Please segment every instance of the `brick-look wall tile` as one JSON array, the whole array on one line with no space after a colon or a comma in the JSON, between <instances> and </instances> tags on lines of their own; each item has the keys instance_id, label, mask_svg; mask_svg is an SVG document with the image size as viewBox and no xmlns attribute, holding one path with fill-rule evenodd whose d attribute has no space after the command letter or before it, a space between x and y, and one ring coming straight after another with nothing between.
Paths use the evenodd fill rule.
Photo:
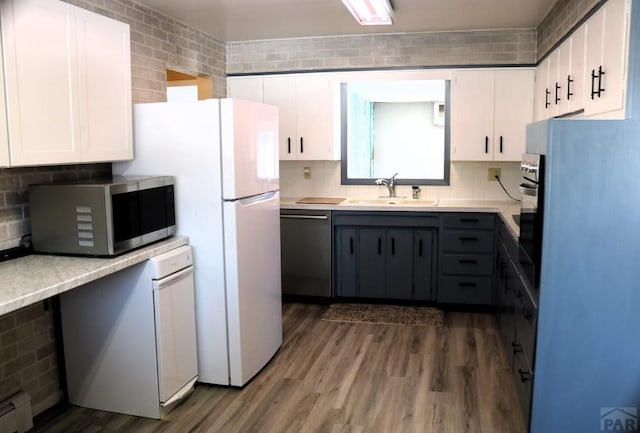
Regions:
<instances>
[{"instance_id":1,"label":"brick-look wall tile","mask_svg":"<svg viewBox=\"0 0 640 433\"><path fill-rule=\"evenodd\" d=\"M497 64L530 64L536 61L536 30L483 31L374 35L307 38L227 43L227 73L250 73L301 70L381 67L394 67Z\"/></svg>"},{"instance_id":2,"label":"brick-look wall tile","mask_svg":"<svg viewBox=\"0 0 640 433\"><path fill-rule=\"evenodd\" d=\"M538 27L537 38L537 59L542 58L559 41L585 16L595 7L605 0L558 0Z\"/></svg>"},{"instance_id":3,"label":"brick-look wall tile","mask_svg":"<svg viewBox=\"0 0 640 433\"><path fill-rule=\"evenodd\" d=\"M51 395L56 396L61 394L56 348L53 313L44 307L43 302L24 308L4 316L0 320L0 401L22 390L30 393L34 410L37 414L50 406L47 402L43 408L42 403L51 400Z\"/></svg>"}]
</instances>

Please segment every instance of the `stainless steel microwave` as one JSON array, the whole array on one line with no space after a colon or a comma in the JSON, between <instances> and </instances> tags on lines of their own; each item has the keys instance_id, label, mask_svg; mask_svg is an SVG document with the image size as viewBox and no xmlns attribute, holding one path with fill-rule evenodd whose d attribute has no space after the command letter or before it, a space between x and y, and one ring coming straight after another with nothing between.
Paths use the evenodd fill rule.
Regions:
<instances>
[{"instance_id":1,"label":"stainless steel microwave","mask_svg":"<svg viewBox=\"0 0 640 433\"><path fill-rule=\"evenodd\" d=\"M155 177L125 177L102 180L44 185L31 185L28 190L31 219L31 232L34 251L47 253L95 256L114 256L165 238L176 233L174 194L174 178L170 176Z\"/></svg>"}]
</instances>

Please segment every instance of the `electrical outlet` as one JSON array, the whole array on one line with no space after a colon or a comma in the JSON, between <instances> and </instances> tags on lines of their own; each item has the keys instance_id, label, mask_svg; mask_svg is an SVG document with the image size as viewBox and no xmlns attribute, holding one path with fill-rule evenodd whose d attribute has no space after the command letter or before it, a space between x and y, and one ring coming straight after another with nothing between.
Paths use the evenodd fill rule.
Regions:
<instances>
[{"instance_id":1,"label":"electrical outlet","mask_svg":"<svg viewBox=\"0 0 640 433\"><path fill-rule=\"evenodd\" d=\"M309 166L305 166L303 169L303 178L306 179L311 179L311 169Z\"/></svg>"},{"instance_id":2,"label":"electrical outlet","mask_svg":"<svg viewBox=\"0 0 640 433\"><path fill-rule=\"evenodd\" d=\"M499 178L501 178L501 169L499 168L489 168L488 171L488 177L487 177L489 181L497 181L496 176Z\"/></svg>"}]
</instances>

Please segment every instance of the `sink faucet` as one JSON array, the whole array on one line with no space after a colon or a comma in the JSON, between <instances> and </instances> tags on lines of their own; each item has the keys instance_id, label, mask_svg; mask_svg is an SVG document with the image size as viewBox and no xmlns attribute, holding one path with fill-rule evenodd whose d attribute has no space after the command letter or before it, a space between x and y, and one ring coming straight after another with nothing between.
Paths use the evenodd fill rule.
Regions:
<instances>
[{"instance_id":1,"label":"sink faucet","mask_svg":"<svg viewBox=\"0 0 640 433\"><path fill-rule=\"evenodd\" d=\"M399 173L395 173L392 177L387 179L385 178L381 178L376 180L375 183L378 185L384 185L388 188L389 192L389 197L396 197L395 184L396 186L396 178L398 174Z\"/></svg>"}]
</instances>

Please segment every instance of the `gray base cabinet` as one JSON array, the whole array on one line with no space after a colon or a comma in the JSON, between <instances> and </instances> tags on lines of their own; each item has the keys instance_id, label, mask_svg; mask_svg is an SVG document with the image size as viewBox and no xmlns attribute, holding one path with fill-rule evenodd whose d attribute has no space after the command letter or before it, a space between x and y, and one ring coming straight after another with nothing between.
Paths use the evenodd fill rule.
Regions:
<instances>
[{"instance_id":1,"label":"gray base cabinet","mask_svg":"<svg viewBox=\"0 0 640 433\"><path fill-rule=\"evenodd\" d=\"M495 214L465 213L444 214L441 218L439 278L438 282L437 301L441 303L492 305L494 300L493 289L493 277L495 242Z\"/></svg>"},{"instance_id":2,"label":"gray base cabinet","mask_svg":"<svg viewBox=\"0 0 640 433\"><path fill-rule=\"evenodd\" d=\"M528 426L530 417L533 377L534 373L533 368L535 357L535 343L537 324L537 303L530 284L527 272L530 265L525 253L521 251L516 239L511 235L501 221L498 226L498 233L495 290L499 313L498 317L501 337L509 359L525 421Z\"/></svg>"},{"instance_id":3,"label":"gray base cabinet","mask_svg":"<svg viewBox=\"0 0 640 433\"><path fill-rule=\"evenodd\" d=\"M436 260L436 234L439 218L430 214L385 212L384 214L372 212L334 212L333 220L335 241L334 264L336 270L334 281L335 295L339 297L430 301L434 299L434 291Z\"/></svg>"}]
</instances>

